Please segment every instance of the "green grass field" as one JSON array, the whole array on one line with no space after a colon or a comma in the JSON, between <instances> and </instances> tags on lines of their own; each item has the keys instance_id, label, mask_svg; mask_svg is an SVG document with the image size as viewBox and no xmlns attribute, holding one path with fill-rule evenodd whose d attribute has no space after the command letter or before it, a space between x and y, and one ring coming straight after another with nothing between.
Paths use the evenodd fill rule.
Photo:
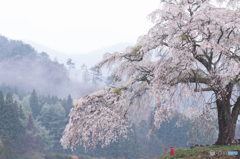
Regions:
<instances>
[{"instance_id":1,"label":"green grass field","mask_svg":"<svg viewBox=\"0 0 240 159\"><path fill-rule=\"evenodd\" d=\"M174 157L171 157L169 153L169 152L159 157L159 159L170 159L174 158L185 159L213 159L211 158L218 159L223 159L234 158L238 158L240 159L240 145L232 145L230 146L212 146L202 147L191 149L182 148L174 149ZM238 155L230 156L228 155L210 156L210 152L211 150L218 151L238 151Z\"/></svg>"}]
</instances>

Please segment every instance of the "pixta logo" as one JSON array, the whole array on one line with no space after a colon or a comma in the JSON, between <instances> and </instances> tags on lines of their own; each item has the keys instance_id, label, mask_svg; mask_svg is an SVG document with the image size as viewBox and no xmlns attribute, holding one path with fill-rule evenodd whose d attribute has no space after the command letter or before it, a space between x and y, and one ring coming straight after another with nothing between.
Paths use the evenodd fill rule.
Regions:
<instances>
[{"instance_id":1,"label":"pixta logo","mask_svg":"<svg viewBox=\"0 0 240 159\"><path fill-rule=\"evenodd\" d=\"M211 150L210 152L210 156L212 156L219 155L217 156L224 155L238 155L238 152L236 151L217 151Z\"/></svg>"}]
</instances>

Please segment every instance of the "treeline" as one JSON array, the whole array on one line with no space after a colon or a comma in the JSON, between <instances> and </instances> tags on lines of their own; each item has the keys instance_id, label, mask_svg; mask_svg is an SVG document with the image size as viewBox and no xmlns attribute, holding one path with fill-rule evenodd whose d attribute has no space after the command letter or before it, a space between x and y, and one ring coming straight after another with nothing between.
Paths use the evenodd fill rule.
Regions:
<instances>
[{"instance_id":1,"label":"treeline","mask_svg":"<svg viewBox=\"0 0 240 159\"><path fill-rule=\"evenodd\" d=\"M2 142L8 136L12 143L12 149L14 158L28 158L27 156L32 153L36 152L40 153L49 153L53 152L58 153L71 153L71 151L69 150L64 151L61 146L59 142L62 135L63 130L68 121L68 115L72 107L72 99L70 94L67 99L60 99L56 96L43 96L45 95L37 96L35 89L30 93L21 93L15 94L17 89L10 89L14 91L14 94L10 92L7 93L5 99L4 98L3 91L0 91L0 138ZM3 149L4 147L2 143Z\"/></svg>"}]
</instances>

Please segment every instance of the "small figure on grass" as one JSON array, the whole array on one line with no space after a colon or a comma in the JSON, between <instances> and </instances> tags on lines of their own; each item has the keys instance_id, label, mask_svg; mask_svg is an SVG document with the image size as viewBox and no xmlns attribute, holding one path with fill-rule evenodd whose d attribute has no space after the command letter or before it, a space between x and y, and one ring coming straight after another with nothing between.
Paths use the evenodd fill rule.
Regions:
<instances>
[{"instance_id":1,"label":"small figure on grass","mask_svg":"<svg viewBox=\"0 0 240 159\"><path fill-rule=\"evenodd\" d=\"M172 156L174 156L174 152L173 147L170 147L171 151L170 149L170 156L174 157Z\"/></svg>"},{"instance_id":2,"label":"small figure on grass","mask_svg":"<svg viewBox=\"0 0 240 159\"><path fill-rule=\"evenodd\" d=\"M190 149L193 149L194 147L192 142L190 145Z\"/></svg>"}]
</instances>

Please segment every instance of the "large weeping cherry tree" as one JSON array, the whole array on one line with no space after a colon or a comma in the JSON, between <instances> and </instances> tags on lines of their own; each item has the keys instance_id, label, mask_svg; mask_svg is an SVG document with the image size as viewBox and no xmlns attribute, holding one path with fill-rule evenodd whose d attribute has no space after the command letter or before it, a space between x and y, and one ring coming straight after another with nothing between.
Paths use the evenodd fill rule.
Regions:
<instances>
[{"instance_id":1,"label":"large weeping cherry tree","mask_svg":"<svg viewBox=\"0 0 240 159\"><path fill-rule=\"evenodd\" d=\"M99 69L105 66L110 69L114 66L118 67L114 75L116 83L115 87L106 88L105 90L96 91L74 101L75 107L71 109L69 122L65 128L61 142L64 148L70 147L73 148L80 143L86 148L95 147L97 143L106 146L111 142L117 140L119 136L123 136L127 137L127 133L130 129L131 125L129 118L129 110L133 107L137 107L142 106L152 108L154 105L154 124L158 129L162 121L166 120L173 117L172 110L182 111L187 118L196 119L201 116L201 121L205 121L205 130L211 128L212 118L210 107L215 107L217 111L216 119L218 120L219 132L218 138L216 142L217 145L223 145L230 144L235 135L236 122L239 114L240 106L240 94L239 90L240 78L240 13L238 9L239 4L238 0L162 0L159 8L151 13L149 17L155 25L149 31L146 35L140 37L135 47L128 47L123 53L105 54L102 61L98 65ZM212 104L205 104L211 99Z\"/></svg>"}]
</instances>

